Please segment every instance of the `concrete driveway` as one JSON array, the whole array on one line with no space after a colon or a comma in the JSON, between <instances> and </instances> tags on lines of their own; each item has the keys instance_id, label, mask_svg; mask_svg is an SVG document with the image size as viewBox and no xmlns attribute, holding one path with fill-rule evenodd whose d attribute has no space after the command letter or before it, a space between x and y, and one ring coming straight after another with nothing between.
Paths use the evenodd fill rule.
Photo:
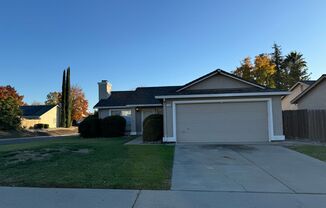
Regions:
<instances>
[{"instance_id":1,"label":"concrete driveway","mask_svg":"<svg viewBox=\"0 0 326 208\"><path fill-rule=\"evenodd\" d=\"M280 146L268 144L264 145L185 145L177 144L175 150L175 155L172 180L172 190L179 191L183 190L240 192L269 193L309 193L322 194L326 193L326 163Z\"/></svg>"}]
</instances>

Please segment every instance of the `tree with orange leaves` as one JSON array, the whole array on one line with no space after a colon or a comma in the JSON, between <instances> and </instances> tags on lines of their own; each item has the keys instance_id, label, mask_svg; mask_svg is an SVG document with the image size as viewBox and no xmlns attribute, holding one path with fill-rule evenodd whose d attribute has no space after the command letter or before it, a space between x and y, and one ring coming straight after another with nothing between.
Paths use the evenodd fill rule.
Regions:
<instances>
[{"instance_id":1,"label":"tree with orange leaves","mask_svg":"<svg viewBox=\"0 0 326 208\"><path fill-rule=\"evenodd\" d=\"M255 67L253 72L255 79L256 82L260 84L271 88L275 88L275 86L274 75L276 71L276 67L275 65L272 61L270 56L266 54L261 54L255 57L255 59L254 64L255 62Z\"/></svg>"},{"instance_id":2,"label":"tree with orange leaves","mask_svg":"<svg viewBox=\"0 0 326 208\"><path fill-rule=\"evenodd\" d=\"M88 114L88 102L82 89L78 86L73 86L71 89L72 104L72 108L71 117L72 121L78 121L87 116Z\"/></svg>"},{"instance_id":3,"label":"tree with orange leaves","mask_svg":"<svg viewBox=\"0 0 326 208\"><path fill-rule=\"evenodd\" d=\"M18 104L20 106L25 105L25 103L23 101L24 96L19 95L14 87L13 87L9 85L5 86L0 86L0 99L7 99L9 97L13 98Z\"/></svg>"}]
</instances>

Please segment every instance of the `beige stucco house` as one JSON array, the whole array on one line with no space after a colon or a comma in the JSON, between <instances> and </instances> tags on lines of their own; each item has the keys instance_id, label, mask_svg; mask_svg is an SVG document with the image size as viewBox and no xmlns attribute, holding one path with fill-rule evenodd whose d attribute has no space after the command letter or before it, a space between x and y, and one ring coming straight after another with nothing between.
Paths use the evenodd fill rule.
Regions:
<instances>
[{"instance_id":1,"label":"beige stucco house","mask_svg":"<svg viewBox=\"0 0 326 208\"><path fill-rule=\"evenodd\" d=\"M55 128L59 127L59 113L60 113L58 105L30 105L28 106L21 106L20 108L22 112L22 115L21 126L27 128L34 127L35 124L39 124L40 123L45 124L49 124L49 128Z\"/></svg>"},{"instance_id":2,"label":"beige stucco house","mask_svg":"<svg viewBox=\"0 0 326 208\"><path fill-rule=\"evenodd\" d=\"M282 122L281 97L287 95L288 92L268 88L264 86L248 81L222 70L216 70L184 85L178 86L154 87L140 87L132 91L111 91L111 85L105 80L99 83L99 102L93 107L99 111L99 117L103 118L110 115L120 115L126 118L130 134L142 134L142 122L149 115L156 113L163 114L164 122L164 142L203 142L216 143L220 142L227 143L256 142L260 142L284 140Z\"/></svg>"},{"instance_id":3,"label":"beige stucco house","mask_svg":"<svg viewBox=\"0 0 326 208\"><path fill-rule=\"evenodd\" d=\"M292 110L315 109L326 109L326 76L324 73L318 80L314 81L302 81L295 84L290 90L290 94L286 96L282 97L282 109L285 110Z\"/></svg>"}]
</instances>

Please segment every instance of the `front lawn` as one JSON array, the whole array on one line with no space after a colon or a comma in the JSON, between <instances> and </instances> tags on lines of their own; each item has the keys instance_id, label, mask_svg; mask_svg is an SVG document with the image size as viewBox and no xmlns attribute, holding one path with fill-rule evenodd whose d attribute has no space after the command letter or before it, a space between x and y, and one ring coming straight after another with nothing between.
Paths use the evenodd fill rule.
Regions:
<instances>
[{"instance_id":1,"label":"front lawn","mask_svg":"<svg viewBox=\"0 0 326 208\"><path fill-rule=\"evenodd\" d=\"M22 186L45 187L67 187L90 188L109 188L132 189L169 189L170 185L171 173L173 160L174 146L166 145L123 145L131 138L109 138L83 139L77 137L67 137L63 139L10 145L0 145L0 185L5 186Z\"/></svg>"},{"instance_id":2,"label":"front lawn","mask_svg":"<svg viewBox=\"0 0 326 208\"><path fill-rule=\"evenodd\" d=\"M301 153L305 154L323 161L326 161L326 146L308 145L301 145L297 146L293 146L289 148L292 149Z\"/></svg>"}]
</instances>

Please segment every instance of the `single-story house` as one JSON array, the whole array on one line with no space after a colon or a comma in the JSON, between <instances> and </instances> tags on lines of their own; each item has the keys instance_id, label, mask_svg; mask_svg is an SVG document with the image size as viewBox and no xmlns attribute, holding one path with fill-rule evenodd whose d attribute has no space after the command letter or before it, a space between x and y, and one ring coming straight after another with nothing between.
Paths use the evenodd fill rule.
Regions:
<instances>
[{"instance_id":1,"label":"single-story house","mask_svg":"<svg viewBox=\"0 0 326 208\"><path fill-rule=\"evenodd\" d=\"M164 142L223 142L227 143L238 142L259 142L284 140L282 120L281 97L288 94L288 92L269 88L246 80L222 70L218 69L184 85L178 86L139 87L131 91L112 91L112 85L105 80L98 83L99 87L99 102L93 107L98 110L100 119L112 115L119 115L124 116L127 120L128 131L132 134L142 134L142 124L144 119L148 116L156 113L163 114L164 122Z\"/></svg>"},{"instance_id":2,"label":"single-story house","mask_svg":"<svg viewBox=\"0 0 326 208\"><path fill-rule=\"evenodd\" d=\"M326 74L323 74L318 80L314 81L313 80L307 81L301 81L297 83L289 90L290 94L286 96L282 97L282 109L285 110L292 110L315 109L326 109Z\"/></svg>"},{"instance_id":3,"label":"single-story house","mask_svg":"<svg viewBox=\"0 0 326 208\"><path fill-rule=\"evenodd\" d=\"M45 124L49 124L49 128L55 128L59 127L60 110L58 105L30 105L26 106L21 106L20 108L22 112L22 115L21 126L27 128L34 127L35 124L39 124L40 123Z\"/></svg>"}]
</instances>

